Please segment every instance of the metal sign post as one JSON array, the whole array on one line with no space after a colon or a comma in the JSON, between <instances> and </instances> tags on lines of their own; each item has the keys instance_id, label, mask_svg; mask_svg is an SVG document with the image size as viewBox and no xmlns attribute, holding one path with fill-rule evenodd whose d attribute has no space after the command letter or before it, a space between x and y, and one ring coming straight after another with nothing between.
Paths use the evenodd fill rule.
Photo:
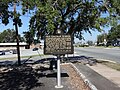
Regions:
<instances>
[{"instance_id":1,"label":"metal sign post","mask_svg":"<svg viewBox=\"0 0 120 90\"><path fill-rule=\"evenodd\" d=\"M44 50L44 54L47 55L57 55L57 86L56 84L55 88L63 88L63 86L61 84L61 77L60 62L60 56L62 55L69 54L73 54L74 50L73 45L73 39L71 35L47 35L46 37L45 35Z\"/></svg>"},{"instance_id":2,"label":"metal sign post","mask_svg":"<svg viewBox=\"0 0 120 90\"><path fill-rule=\"evenodd\" d=\"M63 86L61 84L61 76L60 63L60 55L58 55L57 58L57 86L56 84L55 88L63 88Z\"/></svg>"}]
</instances>

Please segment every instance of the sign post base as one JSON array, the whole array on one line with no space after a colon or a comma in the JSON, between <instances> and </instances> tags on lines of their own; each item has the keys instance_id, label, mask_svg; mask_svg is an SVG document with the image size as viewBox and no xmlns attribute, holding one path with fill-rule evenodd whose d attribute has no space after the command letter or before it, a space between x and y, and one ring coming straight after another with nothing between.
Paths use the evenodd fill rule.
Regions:
<instances>
[{"instance_id":1,"label":"sign post base","mask_svg":"<svg viewBox=\"0 0 120 90\"><path fill-rule=\"evenodd\" d=\"M61 86L57 86L56 84L55 88L63 88L62 84Z\"/></svg>"}]
</instances>

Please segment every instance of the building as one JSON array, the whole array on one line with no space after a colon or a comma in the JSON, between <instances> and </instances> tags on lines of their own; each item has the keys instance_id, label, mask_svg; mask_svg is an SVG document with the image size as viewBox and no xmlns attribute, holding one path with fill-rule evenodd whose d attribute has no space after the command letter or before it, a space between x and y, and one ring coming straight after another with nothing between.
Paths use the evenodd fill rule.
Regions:
<instances>
[{"instance_id":1,"label":"building","mask_svg":"<svg viewBox=\"0 0 120 90\"><path fill-rule=\"evenodd\" d=\"M17 43L0 43L0 49L3 49L1 50L6 49L16 49L17 45ZM27 49L28 46L29 48L29 45L28 44L23 42L24 43L19 43L19 47L22 48Z\"/></svg>"}]
</instances>

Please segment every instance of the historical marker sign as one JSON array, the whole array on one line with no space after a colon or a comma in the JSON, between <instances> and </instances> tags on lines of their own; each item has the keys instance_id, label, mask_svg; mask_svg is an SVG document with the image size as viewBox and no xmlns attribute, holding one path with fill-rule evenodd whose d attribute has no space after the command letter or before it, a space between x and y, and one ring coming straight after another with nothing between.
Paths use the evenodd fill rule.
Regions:
<instances>
[{"instance_id":1,"label":"historical marker sign","mask_svg":"<svg viewBox=\"0 0 120 90\"><path fill-rule=\"evenodd\" d=\"M53 55L54 54L55 55L60 54L58 55L65 54L73 54L73 40L71 36L69 35L49 35L45 37L44 50L44 54L48 54Z\"/></svg>"}]
</instances>

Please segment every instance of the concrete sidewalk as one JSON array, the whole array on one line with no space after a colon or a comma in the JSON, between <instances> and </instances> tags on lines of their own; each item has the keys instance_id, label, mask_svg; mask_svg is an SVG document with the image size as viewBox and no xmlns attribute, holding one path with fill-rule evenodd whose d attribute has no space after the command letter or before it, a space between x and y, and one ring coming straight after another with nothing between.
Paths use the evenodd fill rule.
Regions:
<instances>
[{"instance_id":1,"label":"concrete sidewalk","mask_svg":"<svg viewBox=\"0 0 120 90\"><path fill-rule=\"evenodd\" d=\"M92 69L98 73L111 81L116 84L120 87L120 71L118 71L114 69L112 69L104 65L98 63L98 64L91 66L88 65L88 67Z\"/></svg>"},{"instance_id":2,"label":"concrete sidewalk","mask_svg":"<svg viewBox=\"0 0 120 90\"><path fill-rule=\"evenodd\" d=\"M75 65L80 72L94 85L95 85L95 87L99 90L120 90L120 86L119 88L118 85L115 84L103 76L99 74L95 71L94 72L95 67L94 70L92 67L92 69L87 66L82 64L76 63ZM107 70L107 69L103 67L103 68Z\"/></svg>"}]
</instances>

